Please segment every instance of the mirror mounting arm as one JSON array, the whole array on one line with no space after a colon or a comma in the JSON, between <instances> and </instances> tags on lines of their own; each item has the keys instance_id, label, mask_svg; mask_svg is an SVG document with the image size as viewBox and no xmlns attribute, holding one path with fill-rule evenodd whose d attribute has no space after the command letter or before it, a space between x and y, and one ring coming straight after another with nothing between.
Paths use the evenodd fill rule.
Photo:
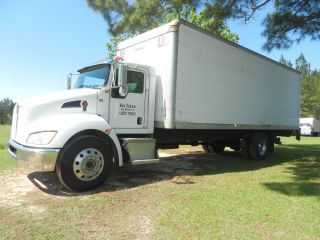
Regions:
<instances>
[{"instance_id":1,"label":"mirror mounting arm","mask_svg":"<svg viewBox=\"0 0 320 240\"><path fill-rule=\"evenodd\" d=\"M72 81L72 75L74 74L70 73L67 75L67 90L70 90L71 89Z\"/></svg>"},{"instance_id":2,"label":"mirror mounting arm","mask_svg":"<svg viewBox=\"0 0 320 240\"><path fill-rule=\"evenodd\" d=\"M127 81L127 65L123 63L119 63L119 72L118 76L119 82L119 93L122 97L126 96L128 92Z\"/></svg>"}]
</instances>

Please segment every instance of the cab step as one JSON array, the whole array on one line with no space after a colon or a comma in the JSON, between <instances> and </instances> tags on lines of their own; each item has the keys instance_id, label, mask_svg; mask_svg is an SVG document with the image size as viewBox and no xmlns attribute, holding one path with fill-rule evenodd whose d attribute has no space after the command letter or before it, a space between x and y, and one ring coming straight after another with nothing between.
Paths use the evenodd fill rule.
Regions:
<instances>
[{"instance_id":1,"label":"cab step","mask_svg":"<svg viewBox=\"0 0 320 240\"><path fill-rule=\"evenodd\" d=\"M131 161L131 164L133 165L137 165L152 164L158 164L160 161L160 159L144 159L140 160L135 160Z\"/></svg>"}]
</instances>

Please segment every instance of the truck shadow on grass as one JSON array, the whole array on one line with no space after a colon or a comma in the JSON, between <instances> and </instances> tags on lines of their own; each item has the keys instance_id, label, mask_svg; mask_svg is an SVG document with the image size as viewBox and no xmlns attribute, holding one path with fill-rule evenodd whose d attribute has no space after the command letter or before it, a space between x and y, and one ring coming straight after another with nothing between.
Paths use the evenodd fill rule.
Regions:
<instances>
[{"instance_id":1,"label":"truck shadow on grass","mask_svg":"<svg viewBox=\"0 0 320 240\"><path fill-rule=\"evenodd\" d=\"M291 164L285 167L285 172L291 176L291 182L273 182L263 183L264 186L271 190L290 196L320 196L320 145L309 145L305 146L301 145L289 145L281 148L283 152L292 159Z\"/></svg>"},{"instance_id":2,"label":"truck shadow on grass","mask_svg":"<svg viewBox=\"0 0 320 240\"><path fill-rule=\"evenodd\" d=\"M144 185L165 181L169 181L173 184L194 184L196 180L194 176L213 175L221 174L231 172L236 172L253 171L287 163L284 170L292 175L292 182L281 183L276 182L260 183L264 186L273 191L288 195L309 196L320 196L320 183L312 180L319 180L320 176L320 150L318 145L310 145L306 146L296 145L279 146L275 153L270 156L267 160L259 161L252 161L238 153L232 152L226 152L222 155L208 154L201 151L185 151L184 153L174 156L162 157L160 163L156 165L150 165L126 167L112 173L104 185L94 190L80 193L69 191L60 184L54 172L33 172L28 175L29 180L39 189L48 194L59 196L77 196L90 195L102 192L109 192L132 188Z\"/></svg>"}]
</instances>

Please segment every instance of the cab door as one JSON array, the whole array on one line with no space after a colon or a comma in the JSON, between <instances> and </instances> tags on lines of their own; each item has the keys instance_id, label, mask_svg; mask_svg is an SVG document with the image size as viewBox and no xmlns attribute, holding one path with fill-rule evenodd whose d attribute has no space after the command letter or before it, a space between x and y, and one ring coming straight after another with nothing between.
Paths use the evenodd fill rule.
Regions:
<instances>
[{"instance_id":1,"label":"cab door","mask_svg":"<svg viewBox=\"0 0 320 240\"><path fill-rule=\"evenodd\" d=\"M127 68L127 84L128 92L126 96L120 96L119 92L119 88L113 88L111 92L110 98L109 115L109 122L112 128L117 129L142 129L147 127L146 111L148 102L148 98L146 93L147 85L148 81L146 81L147 77L147 72L142 69L133 69ZM129 133L131 131L126 131ZM118 85L116 81L116 85ZM116 79L117 82L117 76Z\"/></svg>"}]
</instances>

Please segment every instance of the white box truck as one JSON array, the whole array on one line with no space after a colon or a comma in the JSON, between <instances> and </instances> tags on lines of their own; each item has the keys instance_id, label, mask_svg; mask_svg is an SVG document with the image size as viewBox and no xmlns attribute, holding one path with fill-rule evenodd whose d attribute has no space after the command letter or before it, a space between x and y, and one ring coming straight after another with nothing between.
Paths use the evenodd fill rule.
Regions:
<instances>
[{"instance_id":1,"label":"white box truck","mask_svg":"<svg viewBox=\"0 0 320 240\"><path fill-rule=\"evenodd\" d=\"M247 153L251 159L263 159L274 150L274 145L279 136L288 136L295 132L299 133L300 74L296 71L234 43L222 39L184 21L177 20L127 40L119 44L119 57L112 61L101 62L80 69L78 79L73 89L31 98L21 102L15 106L9 148L10 153L17 158L37 161L49 164L55 169L60 180L67 188L80 191L95 188L105 181L113 166L141 164L158 162L157 148L175 148L181 144L200 145L208 152L222 153L226 147Z\"/></svg>"},{"instance_id":2,"label":"white box truck","mask_svg":"<svg viewBox=\"0 0 320 240\"><path fill-rule=\"evenodd\" d=\"M300 134L306 136L320 136L320 121L314 118L300 118Z\"/></svg>"}]
</instances>

